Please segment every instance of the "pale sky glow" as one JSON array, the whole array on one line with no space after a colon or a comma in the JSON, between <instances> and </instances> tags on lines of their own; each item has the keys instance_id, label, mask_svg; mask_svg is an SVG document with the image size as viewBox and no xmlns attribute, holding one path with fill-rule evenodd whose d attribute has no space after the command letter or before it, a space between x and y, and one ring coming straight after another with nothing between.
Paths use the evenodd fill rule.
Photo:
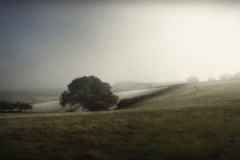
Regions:
<instances>
[{"instance_id":1,"label":"pale sky glow","mask_svg":"<svg viewBox=\"0 0 240 160\"><path fill-rule=\"evenodd\" d=\"M88 2L51 2L42 1L38 3L9 3L0 5L1 34L0 55L0 71L1 75L0 84L0 89L51 88L64 87L74 78L83 76L94 75L107 82L112 83L120 81L156 82L175 81L184 81L188 76L195 75L203 81L210 77L218 78L222 73L233 74L240 71L240 4L236 1L206 1L198 2L184 1L180 2L176 1L144 2L98 2L94 1Z\"/></svg>"}]
</instances>

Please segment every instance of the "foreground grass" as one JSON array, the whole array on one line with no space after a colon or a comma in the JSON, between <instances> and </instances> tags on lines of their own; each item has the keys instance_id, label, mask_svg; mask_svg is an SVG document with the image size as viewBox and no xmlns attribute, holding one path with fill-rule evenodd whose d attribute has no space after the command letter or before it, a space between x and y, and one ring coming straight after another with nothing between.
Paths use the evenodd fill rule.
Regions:
<instances>
[{"instance_id":1,"label":"foreground grass","mask_svg":"<svg viewBox=\"0 0 240 160\"><path fill-rule=\"evenodd\" d=\"M1 118L0 144L1 159L98 159L193 159L236 159L240 158L239 152L240 146L240 110L238 107L229 109L221 106L221 108L198 108L170 109L154 111L116 112L88 114L77 114L71 113L69 114L33 115L21 117L9 117Z\"/></svg>"},{"instance_id":2,"label":"foreground grass","mask_svg":"<svg viewBox=\"0 0 240 160\"><path fill-rule=\"evenodd\" d=\"M130 109L104 112L80 113L53 113L0 114L0 159L67 159L71 160L96 159L122 160L139 159L222 159L240 159L240 118L239 93L238 88L239 82L233 82L227 85L219 84L202 84L198 86L201 92L192 94L194 90L191 85L183 87L161 96L152 98L137 104L133 105ZM212 98L207 97L214 94Z\"/></svg>"}]
</instances>

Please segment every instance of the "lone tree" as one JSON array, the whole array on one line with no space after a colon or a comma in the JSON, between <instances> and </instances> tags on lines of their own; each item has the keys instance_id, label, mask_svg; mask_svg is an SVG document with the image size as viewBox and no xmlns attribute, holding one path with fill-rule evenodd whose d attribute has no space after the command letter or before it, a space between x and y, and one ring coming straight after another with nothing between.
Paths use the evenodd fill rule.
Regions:
<instances>
[{"instance_id":1,"label":"lone tree","mask_svg":"<svg viewBox=\"0 0 240 160\"><path fill-rule=\"evenodd\" d=\"M91 111L108 110L108 108L112 106L117 103L118 99L118 97L114 95L111 91L111 88L109 84L101 81L100 79L94 76L87 76L89 77L83 76L85 77L80 77L73 80L68 86L68 90L63 92L60 97L60 102L61 106L66 107L64 106L69 105L71 111L71 106L78 105L83 106L84 109L87 109Z\"/></svg>"}]
</instances>

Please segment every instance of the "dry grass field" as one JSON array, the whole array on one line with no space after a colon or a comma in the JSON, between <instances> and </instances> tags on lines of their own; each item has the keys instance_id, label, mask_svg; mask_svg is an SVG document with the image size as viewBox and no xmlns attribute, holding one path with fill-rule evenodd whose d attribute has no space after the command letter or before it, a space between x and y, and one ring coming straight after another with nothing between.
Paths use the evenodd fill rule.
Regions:
<instances>
[{"instance_id":1,"label":"dry grass field","mask_svg":"<svg viewBox=\"0 0 240 160\"><path fill-rule=\"evenodd\" d=\"M202 159L240 159L240 81L230 81L226 82L200 83L195 86L190 84L185 85L158 96L150 98L133 105L126 109L97 112L55 113L42 113L0 114L0 159L37 159L54 159L81 160L135 160L148 159L152 160L167 159Z\"/></svg>"}]
</instances>

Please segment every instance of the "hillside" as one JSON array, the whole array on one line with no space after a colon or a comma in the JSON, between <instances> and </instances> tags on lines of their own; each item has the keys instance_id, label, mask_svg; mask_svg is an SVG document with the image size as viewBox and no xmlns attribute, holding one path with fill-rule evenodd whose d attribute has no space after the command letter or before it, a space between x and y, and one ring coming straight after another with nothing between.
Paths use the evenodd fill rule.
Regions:
<instances>
[{"instance_id":1,"label":"hillside","mask_svg":"<svg viewBox=\"0 0 240 160\"><path fill-rule=\"evenodd\" d=\"M166 93L160 96L154 97L139 103L132 106L131 105L131 109L135 109L136 106L137 108L136 109L157 109L168 108L191 107L235 107L239 105L240 105L240 81L225 81L221 82L199 83L195 85L191 84L187 84L181 87Z\"/></svg>"},{"instance_id":2,"label":"hillside","mask_svg":"<svg viewBox=\"0 0 240 160\"><path fill-rule=\"evenodd\" d=\"M72 160L79 159L84 160L88 159L117 160L129 160L138 159L142 160L177 159L190 160L194 159L199 160L206 159L240 159L240 137L240 81L230 81L226 82L206 83L200 83L195 86L190 84L175 89L156 97L148 99L133 105L126 109L97 112L59 113L0 114L0 153L2 159L67 159Z\"/></svg>"}]
</instances>

